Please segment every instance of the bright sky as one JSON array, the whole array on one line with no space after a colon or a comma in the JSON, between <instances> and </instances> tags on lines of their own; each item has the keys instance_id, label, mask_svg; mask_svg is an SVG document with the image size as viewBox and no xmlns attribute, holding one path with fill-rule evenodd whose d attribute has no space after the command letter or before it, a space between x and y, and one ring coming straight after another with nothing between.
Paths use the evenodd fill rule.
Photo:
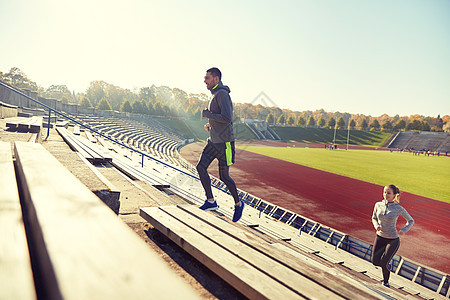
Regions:
<instances>
[{"instance_id":1,"label":"bright sky","mask_svg":"<svg viewBox=\"0 0 450 300\"><path fill-rule=\"evenodd\" d=\"M165 1L131 0L124 1L88 0L1 0L0 5L0 71L7 72L12 67L18 67L31 79L46 88L53 84L63 84L78 92L85 92L92 80L101 80L125 88L134 89L154 84L180 88L189 93L207 93L203 80L206 69L215 65L223 71L223 83L230 86L233 101L260 103L301 111L321 109L378 116L384 113L404 115L417 114L432 116L450 114L450 0L379 0L375 1L353 0L232 1L172 0ZM262 91L270 100L259 97Z\"/></svg>"}]
</instances>

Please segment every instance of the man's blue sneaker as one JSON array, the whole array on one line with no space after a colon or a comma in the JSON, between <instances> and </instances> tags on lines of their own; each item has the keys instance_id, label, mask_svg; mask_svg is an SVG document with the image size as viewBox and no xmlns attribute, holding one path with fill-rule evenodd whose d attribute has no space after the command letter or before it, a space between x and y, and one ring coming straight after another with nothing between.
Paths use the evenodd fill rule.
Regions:
<instances>
[{"instance_id":1,"label":"man's blue sneaker","mask_svg":"<svg viewBox=\"0 0 450 300\"><path fill-rule=\"evenodd\" d=\"M388 288L390 288L390 287L389 283L387 283L383 282L382 285Z\"/></svg>"},{"instance_id":2,"label":"man's blue sneaker","mask_svg":"<svg viewBox=\"0 0 450 300\"><path fill-rule=\"evenodd\" d=\"M239 221L242 216L243 211L244 207L244 202L241 201L241 205L240 206L236 206L235 204L235 209L232 221L235 222Z\"/></svg>"},{"instance_id":3,"label":"man's blue sneaker","mask_svg":"<svg viewBox=\"0 0 450 300\"><path fill-rule=\"evenodd\" d=\"M215 201L212 203L207 200L206 200L204 204L201 206L199 208L205 211L216 210L218 209L218 206L216 201Z\"/></svg>"}]
</instances>

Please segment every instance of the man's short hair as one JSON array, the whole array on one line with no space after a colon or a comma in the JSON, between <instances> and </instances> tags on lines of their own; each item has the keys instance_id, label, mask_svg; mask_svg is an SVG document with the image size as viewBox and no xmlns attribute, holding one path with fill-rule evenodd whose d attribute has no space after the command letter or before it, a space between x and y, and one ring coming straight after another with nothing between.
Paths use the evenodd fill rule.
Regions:
<instances>
[{"instance_id":1,"label":"man's short hair","mask_svg":"<svg viewBox=\"0 0 450 300\"><path fill-rule=\"evenodd\" d=\"M219 78L219 80L221 80L221 76L222 76L221 72L218 68L214 67L209 69L206 71L210 73L214 76L212 77L218 76Z\"/></svg>"}]
</instances>

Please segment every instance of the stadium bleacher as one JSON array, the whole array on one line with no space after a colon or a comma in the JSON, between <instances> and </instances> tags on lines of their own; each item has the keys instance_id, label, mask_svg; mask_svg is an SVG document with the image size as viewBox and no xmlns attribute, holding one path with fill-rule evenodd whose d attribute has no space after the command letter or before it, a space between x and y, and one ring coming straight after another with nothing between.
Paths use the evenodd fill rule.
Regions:
<instances>
[{"instance_id":1,"label":"stadium bleacher","mask_svg":"<svg viewBox=\"0 0 450 300\"><path fill-rule=\"evenodd\" d=\"M443 153L446 152L444 153L449 153L450 151L450 138L448 138L443 142L442 143L436 151Z\"/></svg>"},{"instance_id":2,"label":"stadium bleacher","mask_svg":"<svg viewBox=\"0 0 450 300\"><path fill-rule=\"evenodd\" d=\"M90 148L102 147L102 153L139 180L170 187L170 191L185 199L190 206L142 208L141 215L195 257L204 248L190 247L194 242L208 238L206 249L213 246L226 256L230 266L219 268L218 275L249 297L258 296L272 298L283 296L290 298L352 298L357 295L363 298L401 298L416 295L427 299L448 298L450 292L448 276L397 256L394 264L393 289L386 289L378 283L381 272L365 259L371 252L371 245L362 245L349 236L251 195L243 191L239 191L240 198L249 205L240 224L231 224L229 220L233 212L233 202L222 182L216 178L212 178L221 207L217 213L204 213L194 206L203 203L204 194L194 168L181 159L175 151L184 138L170 131L166 132L163 126L141 125L138 121L119 118L94 117L78 115L71 118L92 127L92 135L96 143L81 131L77 138L85 138ZM214 271L222 256L209 252L197 258ZM46 233L53 241L58 228L52 222L52 217L46 213L41 216L42 220L48 220ZM145 257L147 254L135 253L130 255L128 249L122 249L126 242L115 250L123 252L118 257ZM51 162L55 160L40 150L32 149L42 154L31 157ZM59 291L68 299L71 292L64 281ZM123 242L118 225L113 225L112 231L116 229L114 241ZM121 140L127 147L116 144L95 132ZM152 158L139 155L131 148L139 148L147 151ZM227 251L222 251L216 246L222 239L227 241ZM252 272L249 277L233 266L243 266ZM64 215L60 218L67 218L69 227L76 226L71 216ZM123 287L117 283L115 296L120 298ZM55 275L66 279L67 273L58 269ZM90 272L89 268L85 268L77 275L82 276ZM255 282L255 278L259 278L257 289L247 283ZM148 275L140 275L146 280L142 285L148 288ZM154 269L138 260L148 271ZM58 170L65 174L54 178L70 176L64 171ZM89 222L96 226L98 217ZM83 215L77 215L79 220L86 221ZM159 291L161 287L152 287L152 291ZM269 252L278 254L267 258ZM105 237L98 238L98 242L104 241ZM241 237L236 237L236 232L241 232ZM117 272L127 272L119 267ZM171 291L183 293L182 289ZM135 262L126 267L135 267ZM87 250L75 248L83 253ZM18 151L15 157L22 157ZM57 219L63 224L65 219ZM101 228L110 226L104 223ZM86 253L82 258L91 256ZM63 249L69 253L72 249ZM108 289L100 284L101 289ZM85 266L81 260L80 267ZM68 204L63 200L61 205Z\"/></svg>"},{"instance_id":3,"label":"stadium bleacher","mask_svg":"<svg viewBox=\"0 0 450 300\"><path fill-rule=\"evenodd\" d=\"M404 131L400 131L388 146L388 148L395 149L404 149L418 151L428 151L445 153L446 152L450 152L450 136L448 133L434 132L422 132Z\"/></svg>"},{"instance_id":4,"label":"stadium bleacher","mask_svg":"<svg viewBox=\"0 0 450 300\"><path fill-rule=\"evenodd\" d=\"M151 155L153 155L160 159L162 159L175 165L179 164L175 158L177 145L183 141L183 136L172 132L168 133L164 131L165 127L154 120L149 119L146 123L156 124L154 127L131 119L109 118L80 115L74 118L108 136L119 140L132 147L146 151Z\"/></svg>"}]
</instances>

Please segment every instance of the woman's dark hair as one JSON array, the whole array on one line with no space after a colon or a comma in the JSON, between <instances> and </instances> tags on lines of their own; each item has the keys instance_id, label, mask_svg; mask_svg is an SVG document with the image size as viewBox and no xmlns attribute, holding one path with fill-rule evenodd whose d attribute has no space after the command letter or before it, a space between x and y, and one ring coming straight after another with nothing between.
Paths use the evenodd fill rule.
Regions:
<instances>
[{"instance_id":1,"label":"woman's dark hair","mask_svg":"<svg viewBox=\"0 0 450 300\"><path fill-rule=\"evenodd\" d=\"M394 201L398 203L400 202L400 197L399 199L400 193L400 191L398 187L392 184L390 184L386 186L389 187L393 192L395 196L394 199Z\"/></svg>"},{"instance_id":2,"label":"woman's dark hair","mask_svg":"<svg viewBox=\"0 0 450 300\"><path fill-rule=\"evenodd\" d=\"M221 80L221 76L222 76L221 72L218 68L214 67L209 69L206 71L210 73L215 77L216 76L220 77L219 78L219 80Z\"/></svg>"}]
</instances>

